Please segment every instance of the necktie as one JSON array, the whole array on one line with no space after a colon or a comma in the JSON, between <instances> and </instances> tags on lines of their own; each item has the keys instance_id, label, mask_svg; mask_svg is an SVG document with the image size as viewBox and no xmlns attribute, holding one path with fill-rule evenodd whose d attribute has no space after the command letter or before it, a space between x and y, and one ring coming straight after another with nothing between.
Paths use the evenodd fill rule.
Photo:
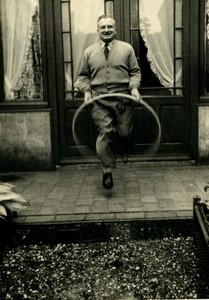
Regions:
<instances>
[{"instance_id":1,"label":"necktie","mask_svg":"<svg viewBox=\"0 0 209 300\"><path fill-rule=\"evenodd\" d=\"M108 49L109 44L107 43L105 43L104 48L104 53L107 61L109 53L109 47Z\"/></svg>"}]
</instances>

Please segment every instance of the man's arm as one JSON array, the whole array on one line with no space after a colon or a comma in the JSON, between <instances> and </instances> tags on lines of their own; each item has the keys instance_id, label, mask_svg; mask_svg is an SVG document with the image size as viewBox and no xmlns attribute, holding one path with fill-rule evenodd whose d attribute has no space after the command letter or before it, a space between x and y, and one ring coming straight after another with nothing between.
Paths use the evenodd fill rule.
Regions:
<instances>
[{"instance_id":1,"label":"man's arm","mask_svg":"<svg viewBox=\"0 0 209 300\"><path fill-rule=\"evenodd\" d=\"M92 98L91 87L90 78L90 74L88 62L88 57L86 52L84 52L81 65L80 70L78 74L78 78L75 84L75 85L80 91L84 93L84 102L87 104L90 100Z\"/></svg>"},{"instance_id":2,"label":"man's arm","mask_svg":"<svg viewBox=\"0 0 209 300\"><path fill-rule=\"evenodd\" d=\"M141 98L141 96L139 92L139 90L141 79L141 71L136 58L133 48L132 48L130 53L129 60L130 79L129 84L129 89L131 93L131 94L136 100L136 101L140 102Z\"/></svg>"},{"instance_id":3,"label":"man's arm","mask_svg":"<svg viewBox=\"0 0 209 300\"><path fill-rule=\"evenodd\" d=\"M129 56L129 77L130 75L129 89L132 90L134 88L138 89L140 87L141 77L141 71L136 58L133 48L131 46L131 50Z\"/></svg>"}]
</instances>

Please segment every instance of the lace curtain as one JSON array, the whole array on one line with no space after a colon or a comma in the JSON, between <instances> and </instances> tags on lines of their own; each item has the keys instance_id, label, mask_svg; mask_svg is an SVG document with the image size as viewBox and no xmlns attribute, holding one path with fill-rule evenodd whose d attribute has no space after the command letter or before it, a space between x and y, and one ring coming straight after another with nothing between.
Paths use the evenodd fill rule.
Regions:
<instances>
[{"instance_id":1,"label":"lace curtain","mask_svg":"<svg viewBox=\"0 0 209 300\"><path fill-rule=\"evenodd\" d=\"M209 0L206 0L205 5L206 15L209 20ZM206 34L208 41L209 39L209 23L207 23L206 26Z\"/></svg>"},{"instance_id":2,"label":"lace curtain","mask_svg":"<svg viewBox=\"0 0 209 300\"><path fill-rule=\"evenodd\" d=\"M36 9L38 5L38 0L23 0L19 1L15 0L4 0L0 2L1 22L2 37L3 45L4 67L4 72L5 76L4 80L5 90L5 96L6 100L14 100L14 90L17 89L18 81L21 76L24 66L26 62L26 56L30 45L32 32L32 17L35 13Z\"/></svg>"},{"instance_id":3,"label":"lace curtain","mask_svg":"<svg viewBox=\"0 0 209 300\"><path fill-rule=\"evenodd\" d=\"M173 0L140 0L140 27L141 35L143 39L148 50L147 58L150 63L151 68L154 73L159 79L162 85L166 87L174 87L174 80L176 85L180 85L182 73L182 66L176 66L176 70L175 79L174 78L174 47L173 43L174 25L174 21Z\"/></svg>"}]
</instances>

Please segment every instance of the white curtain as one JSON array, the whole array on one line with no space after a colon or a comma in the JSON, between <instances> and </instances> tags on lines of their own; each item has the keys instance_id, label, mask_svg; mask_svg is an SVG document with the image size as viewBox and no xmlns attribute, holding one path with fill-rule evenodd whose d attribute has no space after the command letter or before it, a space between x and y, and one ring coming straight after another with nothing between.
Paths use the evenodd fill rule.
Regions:
<instances>
[{"instance_id":1,"label":"white curtain","mask_svg":"<svg viewBox=\"0 0 209 300\"><path fill-rule=\"evenodd\" d=\"M206 0L205 7L206 13L206 15L209 19L209 0ZM209 41L209 23L207 24L206 25L206 32L207 38Z\"/></svg>"},{"instance_id":2,"label":"white curtain","mask_svg":"<svg viewBox=\"0 0 209 300\"><path fill-rule=\"evenodd\" d=\"M21 76L24 65L26 62L26 57L30 44L30 38L32 34L32 17L35 13L35 10L38 4L38 0L4 0L0 2L1 21L1 25L3 44L4 71L5 100L10 100L14 99L14 91L17 87L20 82L19 80Z\"/></svg>"},{"instance_id":3,"label":"white curtain","mask_svg":"<svg viewBox=\"0 0 209 300\"><path fill-rule=\"evenodd\" d=\"M174 35L174 21L173 0L139 0L140 8L140 27L141 35L143 39L148 50L147 58L150 63L151 68L154 73L159 79L162 85L166 87L174 87L174 79L176 84L181 80L182 70L181 66L176 66L176 70L175 79L174 78L174 45L173 41Z\"/></svg>"},{"instance_id":4,"label":"white curtain","mask_svg":"<svg viewBox=\"0 0 209 300\"><path fill-rule=\"evenodd\" d=\"M74 75L74 79L75 81L79 70L82 56L85 49L89 46L96 42L98 38L97 31L97 19L100 15L104 14L104 0L71 0L71 5L72 27L72 33L73 53ZM66 78L67 80L67 73Z\"/></svg>"}]
</instances>

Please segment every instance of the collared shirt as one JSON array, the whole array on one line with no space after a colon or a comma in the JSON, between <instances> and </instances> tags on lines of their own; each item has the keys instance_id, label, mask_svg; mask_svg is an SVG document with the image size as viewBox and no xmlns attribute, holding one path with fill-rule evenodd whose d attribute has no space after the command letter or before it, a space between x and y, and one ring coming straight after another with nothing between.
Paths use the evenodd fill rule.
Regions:
<instances>
[{"instance_id":1,"label":"collared shirt","mask_svg":"<svg viewBox=\"0 0 209 300\"><path fill-rule=\"evenodd\" d=\"M108 43L108 46L109 52L111 50L112 42L112 41ZM106 43L102 41L101 42L101 43L103 51L104 51L105 44L107 44L107 43Z\"/></svg>"}]
</instances>

